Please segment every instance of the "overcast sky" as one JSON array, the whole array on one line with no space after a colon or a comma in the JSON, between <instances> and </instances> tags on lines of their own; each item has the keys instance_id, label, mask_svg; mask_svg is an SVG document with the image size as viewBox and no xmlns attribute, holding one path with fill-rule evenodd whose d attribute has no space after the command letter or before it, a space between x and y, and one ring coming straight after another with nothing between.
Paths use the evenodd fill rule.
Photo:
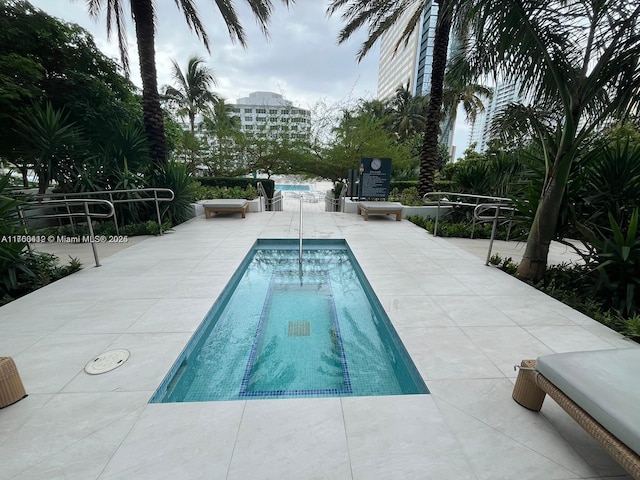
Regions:
<instances>
[{"instance_id":1,"label":"overcast sky","mask_svg":"<svg viewBox=\"0 0 640 480\"><path fill-rule=\"evenodd\" d=\"M175 59L183 68L192 55L202 56L213 70L217 80L215 91L231 102L254 91L271 91L280 93L300 107L312 108L320 101L329 104L349 104L360 98L372 99L376 96L379 52L377 46L358 64L354 58L366 34L366 29L358 32L345 44L337 45L336 39L343 22L338 16L326 18L326 0L299 0L288 9L279 0L273 0L274 8L269 28L269 39L264 38L244 0L236 0L235 4L245 31L248 45L246 49L231 42L225 25L212 0L197 1L201 18L209 36L211 52L207 51L197 36L189 31L183 16L172 0L156 0L157 15L156 58L159 86L171 83L171 59ZM79 24L94 36L97 46L108 56L119 60L116 34L108 41L105 14L95 21L89 18L84 0L30 0L33 5L62 20ZM133 22L128 21L129 52L132 80L140 87L138 59ZM459 128L454 143L465 143L457 149L459 156L466 143L466 128Z\"/></svg>"}]
</instances>

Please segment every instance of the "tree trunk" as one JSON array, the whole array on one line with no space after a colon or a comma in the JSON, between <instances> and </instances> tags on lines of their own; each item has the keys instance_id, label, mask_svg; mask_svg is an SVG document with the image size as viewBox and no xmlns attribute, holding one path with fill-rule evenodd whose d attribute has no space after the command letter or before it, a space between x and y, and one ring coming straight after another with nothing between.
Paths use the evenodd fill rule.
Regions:
<instances>
[{"instance_id":1,"label":"tree trunk","mask_svg":"<svg viewBox=\"0 0 640 480\"><path fill-rule=\"evenodd\" d=\"M143 88L143 96L142 101L144 121L144 125L149 147L149 151L154 167L161 167L167 162L167 152L163 114L157 87L157 75L155 62L154 13L152 0L131 0L131 7L135 25L140 65L140 71Z\"/></svg>"},{"instance_id":2,"label":"tree trunk","mask_svg":"<svg viewBox=\"0 0 640 480\"><path fill-rule=\"evenodd\" d=\"M539 282L544 276L548 259L548 255L551 241L553 240L561 201L564 190L564 186L560 186L558 182L553 181L546 192L541 198L532 224L529 233L523 258L518 267L516 275L521 279L531 281L535 283Z\"/></svg>"},{"instance_id":3,"label":"tree trunk","mask_svg":"<svg viewBox=\"0 0 640 480\"><path fill-rule=\"evenodd\" d=\"M536 283L543 279L546 269L550 242L554 239L557 221L567 184L573 156L568 154L559 154L556 158L555 165L545 183L532 225L530 229L523 259L519 265L516 276L522 279Z\"/></svg>"},{"instance_id":4,"label":"tree trunk","mask_svg":"<svg viewBox=\"0 0 640 480\"><path fill-rule=\"evenodd\" d=\"M20 171L21 171L23 187L26 188L30 187L29 186L28 175L28 170L26 166L23 166L19 167Z\"/></svg>"},{"instance_id":5,"label":"tree trunk","mask_svg":"<svg viewBox=\"0 0 640 480\"><path fill-rule=\"evenodd\" d=\"M438 11L434 42L430 93L424 132L423 144L420 153L420 168L418 189L421 195L434 190L434 180L438 159L438 143L440 131L440 124L442 117L443 89L447 58L447 53L452 22L452 17L450 0L439 0L438 5Z\"/></svg>"}]
</instances>

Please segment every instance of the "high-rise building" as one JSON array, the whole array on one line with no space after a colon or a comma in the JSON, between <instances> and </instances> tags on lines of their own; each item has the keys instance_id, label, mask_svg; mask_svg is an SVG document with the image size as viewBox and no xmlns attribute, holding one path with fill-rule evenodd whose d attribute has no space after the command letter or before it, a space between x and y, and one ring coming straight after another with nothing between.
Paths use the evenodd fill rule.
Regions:
<instances>
[{"instance_id":1,"label":"high-rise building","mask_svg":"<svg viewBox=\"0 0 640 480\"><path fill-rule=\"evenodd\" d=\"M420 44L418 52L415 93L426 96L430 93L433 56L433 49L438 8L437 4L429 1L423 13L420 29Z\"/></svg>"},{"instance_id":2,"label":"high-rise building","mask_svg":"<svg viewBox=\"0 0 640 480\"><path fill-rule=\"evenodd\" d=\"M394 50L406 27L408 20L415 10L407 10L391 28L381 36L378 84L378 99L386 99L391 97L399 85L408 86L412 94L426 96L430 94L435 33L438 9L437 3L433 1L428 1L423 8L422 15L418 26L411 35L407 44L401 42L396 50ZM447 145L452 156L455 151L453 141L455 125L450 118L445 118L441 125L441 142ZM453 34L450 39L449 52L456 43L456 39Z\"/></svg>"},{"instance_id":3,"label":"high-rise building","mask_svg":"<svg viewBox=\"0 0 640 480\"><path fill-rule=\"evenodd\" d=\"M248 97L239 98L231 108L231 116L240 118L241 129L245 132L254 134L259 137L289 139L296 140L308 138L310 133L310 111L293 105L291 101L286 100L282 95L271 92L258 91L250 93Z\"/></svg>"},{"instance_id":4,"label":"high-rise building","mask_svg":"<svg viewBox=\"0 0 640 480\"><path fill-rule=\"evenodd\" d=\"M512 103L528 103L526 97L521 94L521 82L517 80L499 82L494 88L492 99L487 99L484 112L479 112L470 130L469 143L470 145L475 143L475 150L480 153L485 151L492 136L491 130L494 119Z\"/></svg>"},{"instance_id":5,"label":"high-rise building","mask_svg":"<svg viewBox=\"0 0 640 480\"><path fill-rule=\"evenodd\" d=\"M420 33L418 28L414 30L407 42L402 41L398 44L403 32L410 17L413 12L407 9L402 15L400 19L381 37L377 95L378 99L386 99L393 95L398 86L409 84L409 91L416 92L416 63Z\"/></svg>"}]
</instances>

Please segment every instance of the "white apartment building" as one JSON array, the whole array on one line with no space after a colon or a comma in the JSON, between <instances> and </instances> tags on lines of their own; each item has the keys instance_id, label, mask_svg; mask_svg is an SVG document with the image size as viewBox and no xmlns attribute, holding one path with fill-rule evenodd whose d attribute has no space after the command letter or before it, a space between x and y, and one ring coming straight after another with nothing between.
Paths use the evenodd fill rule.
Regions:
<instances>
[{"instance_id":1,"label":"white apartment building","mask_svg":"<svg viewBox=\"0 0 640 480\"><path fill-rule=\"evenodd\" d=\"M518 80L513 81L499 82L494 88L493 97L485 103L485 111L478 113L470 131L469 144L475 143L475 151L482 153L487 149L488 143L492 139L491 130L492 124L497 115L504 111L509 104L514 103L522 103L526 105L528 101L521 93L521 82Z\"/></svg>"},{"instance_id":2,"label":"white apartment building","mask_svg":"<svg viewBox=\"0 0 640 480\"><path fill-rule=\"evenodd\" d=\"M231 108L231 116L240 118L242 132L254 134L261 137L297 140L308 139L310 132L310 111L294 106L292 102L287 100L282 95L272 92L259 91L250 93L247 97L239 98Z\"/></svg>"}]
</instances>

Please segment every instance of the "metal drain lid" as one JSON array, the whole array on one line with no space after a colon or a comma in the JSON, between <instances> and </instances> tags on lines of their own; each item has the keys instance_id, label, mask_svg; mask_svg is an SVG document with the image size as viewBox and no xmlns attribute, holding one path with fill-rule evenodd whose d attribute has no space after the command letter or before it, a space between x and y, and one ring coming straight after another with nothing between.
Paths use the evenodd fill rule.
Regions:
<instances>
[{"instance_id":1,"label":"metal drain lid","mask_svg":"<svg viewBox=\"0 0 640 480\"><path fill-rule=\"evenodd\" d=\"M127 349L115 349L103 353L99 355L91 361L87 363L84 369L87 374L96 375L108 372L124 364L131 354Z\"/></svg>"}]
</instances>

